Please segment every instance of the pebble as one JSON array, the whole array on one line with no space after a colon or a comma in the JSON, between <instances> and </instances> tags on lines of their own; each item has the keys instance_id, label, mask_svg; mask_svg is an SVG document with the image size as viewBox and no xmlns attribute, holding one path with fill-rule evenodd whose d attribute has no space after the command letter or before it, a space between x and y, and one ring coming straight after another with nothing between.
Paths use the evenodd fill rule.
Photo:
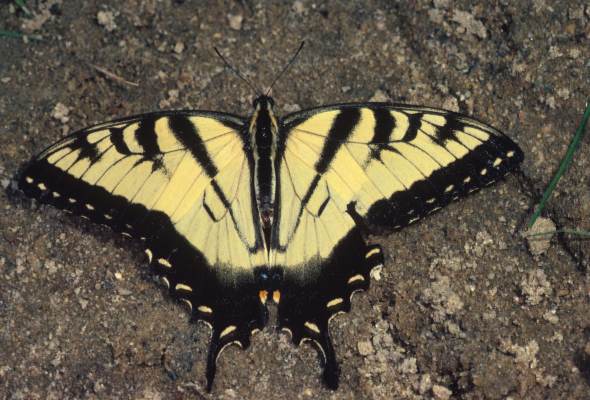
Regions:
<instances>
[{"instance_id":1,"label":"pebble","mask_svg":"<svg viewBox=\"0 0 590 400\"><path fill-rule=\"evenodd\" d=\"M174 51L176 54L180 54L184 51L185 47L184 43L180 41L176 43L174 47Z\"/></svg>"},{"instance_id":2,"label":"pebble","mask_svg":"<svg viewBox=\"0 0 590 400\"><path fill-rule=\"evenodd\" d=\"M58 102L53 109L51 114L52 118L53 118L65 124L66 123L70 120L69 114L70 110L67 106L60 102Z\"/></svg>"},{"instance_id":3,"label":"pebble","mask_svg":"<svg viewBox=\"0 0 590 400\"><path fill-rule=\"evenodd\" d=\"M229 14L227 18L228 18L230 28L234 30L241 30L243 21L243 16L238 14L239 15L235 15Z\"/></svg>"},{"instance_id":4,"label":"pebble","mask_svg":"<svg viewBox=\"0 0 590 400\"><path fill-rule=\"evenodd\" d=\"M116 26L114 13L110 11L99 11L96 16L98 24L102 26L109 32L115 31L114 30L118 27Z\"/></svg>"},{"instance_id":5,"label":"pebble","mask_svg":"<svg viewBox=\"0 0 590 400\"><path fill-rule=\"evenodd\" d=\"M542 302L543 298L550 295L552 292L552 288L550 283L547 279L545 272L541 269L537 269L529 272L526 277L523 278L520 285L522 292L526 298L526 303L530 305L537 305Z\"/></svg>"},{"instance_id":6,"label":"pebble","mask_svg":"<svg viewBox=\"0 0 590 400\"><path fill-rule=\"evenodd\" d=\"M481 39L487 39L487 32L485 27L482 22L476 19L475 16L467 12L459 10L454 10L452 18L453 21L458 23L462 29L463 28L466 33L479 37Z\"/></svg>"},{"instance_id":7,"label":"pebble","mask_svg":"<svg viewBox=\"0 0 590 400\"><path fill-rule=\"evenodd\" d=\"M357 344L357 348L360 355L363 356L367 356L374 353L374 349L372 343L369 341L359 341Z\"/></svg>"},{"instance_id":8,"label":"pebble","mask_svg":"<svg viewBox=\"0 0 590 400\"><path fill-rule=\"evenodd\" d=\"M391 100L389 96L383 91L379 89L378 89L369 100L369 102L391 102Z\"/></svg>"},{"instance_id":9,"label":"pebble","mask_svg":"<svg viewBox=\"0 0 590 400\"><path fill-rule=\"evenodd\" d=\"M530 229L525 233L529 250L533 256L538 256L545 253L549 249L553 235L553 234L534 236L532 235L537 235L541 233L549 232L553 232L557 229L554 223L550 218L539 217Z\"/></svg>"},{"instance_id":10,"label":"pebble","mask_svg":"<svg viewBox=\"0 0 590 400\"><path fill-rule=\"evenodd\" d=\"M432 384L430 374L426 374L428 373L422 375L420 380L419 387L419 392L420 394L424 394L429 391L432 388Z\"/></svg>"},{"instance_id":11,"label":"pebble","mask_svg":"<svg viewBox=\"0 0 590 400\"><path fill-rule=\"evenodd\" d=\"M432 392L435 399L446 400L447 400L452 396L453 392L445 387L443 386L438 385L434 385L432 388Z\"/></svg>"},{"instance_id":12,"label":"pebble","mask_svg":"<svg viewBox=\"0 0 590 400\"><path fill-rule=\"evenodd\" d=\"M304 13L306 10L304 5L302 1L301 1L298 0L293 3L292 8L295 13L300 15Z\"/></svg>"},{"instance_id":13,"label":"pebble","mask_svg":"<svg viewBox=\"0 0 590 400\"><path fill-rule=\"evenodd\" d=\"M404 359L400 367L400 372L404 373L405 374L415 374L417 373L417 369L416 358L412 357L410 358Z\"/></svg>"},{"instance_id":14,"label":"pebble","mask_svg":"<svg viewBox=\"0 0 590 400\"><path fill-rule=\"evenodd\" d=\"M553 324L557 324L559 321L559 317L556 315L554 310L552 311L548 311L543 314L543 319Z\"/></svg>"},{"instance_id":15,"label":"pebble","mask_svg":"<svg viewBox=\"0 0 590 400\"><path fill-rule=\"evenodd\" d=\"M298 104L294 103L293 104L289 103L285 103L282 108L285 113L291 113L296 112L301 110L301 108Z\"/></svg>"}]
</instances>

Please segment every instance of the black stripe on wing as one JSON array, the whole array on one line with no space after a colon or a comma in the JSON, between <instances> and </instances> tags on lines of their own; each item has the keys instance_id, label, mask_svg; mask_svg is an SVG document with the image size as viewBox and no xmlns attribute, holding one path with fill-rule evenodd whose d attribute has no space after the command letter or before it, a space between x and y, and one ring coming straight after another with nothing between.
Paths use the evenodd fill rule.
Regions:
<instances>
[{"instance_id":1,"label":"black stripe on wing","mask_svg":"<svg viewBox=\"0 0 590 400\"><path fill-rule=\"evenodd\" d=\"M210 177L214 177L218 172L217 168L211 159L203 141L196 128L187 118L171 118L169 125L174 134L179 142L183 144L185 148L189 150L194 158L205 170ZM236 130L240 131L241 127Z\"/></svg>"},{"instance_id":2,"label":"black stripe on wing","mask_svg":"<svg viewBox=\"0 0 590 400\"><path fill-rule=\"evenodd\" d=\"M415 182L406 190L396 192L388 200L381 200L372 205L367 216L367 220L371 227L379 231L383 229L391 229L398 230L442 208L454 200L464 197L481 188L492 184L517 168L524 158L522 151L513 141L503 134L492 135L480 145L452 163L434 171L429 177ZM443 146L446 141L454 141L460 143L453 132L463 131L467 125L463 121L464 117L453 114L447 114L445 124L437 132L435 142ZM406 142L407 134L415 137L415 133L406 134L402 141ZM410 123L410 129L416 126L416 124ZM412 117L419 115L415 113Z\"/></svg>"},{"instance_id":3,"label":"black stripe on wing","mask_svg":"<svg viewBox=\"0 0 590 400\"><path fill-rule=\"evenodd\" d=\"M323 174L329 167L330 163L339 149L348 139L360 118L360 111L357 109L346 109L339 113L336 117L331 127L319 158L315 166L316 172L319 174Z\"/></svg>"}]
</instances>

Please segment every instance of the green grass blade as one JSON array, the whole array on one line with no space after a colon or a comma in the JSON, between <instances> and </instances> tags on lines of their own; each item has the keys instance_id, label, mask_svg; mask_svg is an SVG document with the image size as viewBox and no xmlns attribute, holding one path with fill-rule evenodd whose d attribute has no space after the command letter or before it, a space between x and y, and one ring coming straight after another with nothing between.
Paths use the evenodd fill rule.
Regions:
<instances>
[{"instance_id":1,"label":"green grass blade","mask_svg":"<svg viewBox=\"0 0 590 400\"><path fill-rule=\"evenodd\" d=\"M586 238L590 238L590 232L586 231L579 230L565 229L560 229L562 230L558 230L542 232L527 234L526 233L526 237L537 237L551 235L559 233L574 235Z\"/></svg>"},{"instance_id":2,"label":"green grass blade","mask_svg":"<svg viewBox=\"0 0 590 400\"><path fill-rule=\"evenodd\" d=\"M17 38L25 38L29 40L41 41L43 40L42 36L38 35L30 35L15 31L8 31L0 30L0 38L2 37Z\"/></svg>"},{"instance_id":3,"label":"green grass blade","mask_svg":"<svg viewBox=\"0 0 590 400\"><path fill-rule=\"evenodd\" d=\"M0 37L9 37L16 38L23 37L24 35L24 34L19 32L13 31L8 31L0 30Z\"/></svg>"},{"instance_id":4,"label":"green grass blade","mask_svg":"<svg viewBox=\"0 0 590 400\"><path fill-rule=\"evenodd\" d=\"M531 228L543 210L550 196L555 189L559 180L567 170L571 164L574 154L578 147L585 133L588 120L590 117L590 100L589 100L581 122L574 136L562 161L559 166L558 170L547 187L539 204L528 224L529 228Z\"/></svg>"},{"instance_id":5,"label":"green grass blade","mask_svg":"<svg viewBox=\"0 0 590 400\"><path fill-rule=\"evenodd\" d=\"M26 5L25 0L14 0L14 1L21 9L24 13L28 16L32 15Z\"/></svg>"}]
</instances>

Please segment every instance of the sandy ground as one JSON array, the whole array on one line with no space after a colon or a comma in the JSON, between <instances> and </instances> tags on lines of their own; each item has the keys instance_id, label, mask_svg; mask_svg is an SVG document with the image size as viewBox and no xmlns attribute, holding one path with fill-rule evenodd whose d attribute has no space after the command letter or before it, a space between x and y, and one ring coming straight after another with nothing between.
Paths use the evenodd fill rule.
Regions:
<instances>
[{"instance_id":1,"label":"sandy ground","mask_svg":"<svg viewBox=\"0 0 590 400\"><path fill-rule=\"evenodd\" d=\"M374 1L324 4L310 1L272 2L201 2L189 0L75 1L27 1L34 16L28 19L11 1L0 1L0 28L31 33L29 40L0 37L0 298L0 399L180 399L184 398L247 399L590 399L590 247L587 241L558 236L533 255L522 235L531 211L565 151L590 95L590 8L585 1ZM280 114L328 103L383 99L454 109L480 118L507 132L525 151L522 173L453 205L434 216L393 236L373 238L387 250L386 267L368 292L354 297L353 311L332 321L331 330L342 367L341 387L334 393L321 386L317 353L309 346L293 347L286 336L275 332L272 324L256 336L247 352L232 347L221 355L213 394L205 393L204 367L209 333L206 327L189 323L187 311L167 297L146 268L139 246L102 228L29 200L13 188L15 173L34 154L69 131L104 120L158 109L191 108L223 110L247 116L254 92L225 69L211 48L215 45L254 81L266 86L304 38L308 44L295 65L273 90ZM544 214L559 227L590 230L590 144L586 139Z\"/></svg>"}]
</instances>

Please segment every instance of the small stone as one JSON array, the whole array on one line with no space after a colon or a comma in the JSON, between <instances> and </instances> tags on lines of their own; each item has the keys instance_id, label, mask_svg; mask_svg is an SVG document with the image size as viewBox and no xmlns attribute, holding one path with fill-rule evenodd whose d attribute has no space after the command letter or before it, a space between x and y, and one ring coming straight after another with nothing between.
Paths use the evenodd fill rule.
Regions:
<instances>
[{"instance_id":1,"label":"small stone","mask_svg":"<svg viewBox=\"0 0 590 400\"><path fill-rule=\"evenodd\" d=\"M378 89L369 100L371 102L391 102L391 100L387 94L388 93L383 92L382 90Z\"/></svg>"},{"instance_id":2,"label":"small stone","mask_svg":"<svg viewBox=\"0 0 590 400\"><path fill-rule=\"evenodd\" d=\"M551 96L547 96L544 100L544 103L552 109L555 109L556 107L556 101L554 96L550 95Z\"/></svg>"},{"instance_id":3,"label":"small stone","mask_svg":"<svg viewBox=\"0 0 590 400\"><path fill-rule=\"evenodd\" d=\"M367 356L374 353L374 349L372 343L369 341L359 341L357 344L357 348L360 355L363 356Z\"/></svg>"},{"instance_id":4,"label":"small stone","mask_svg":"<svg viewBox=\"0 0 590 400\"><path fill-rule=\"evenodd\" d=\"M239 15L235 15L229 14L227 18L228 18L230 28L234 30L241 30L243 21L243 16L238 14Z\"/></svg>"},{"instance_id":5,"label":"small stone","mask_svg":"<svg viewBox=\"0 0 590 400\"><path fill-rule=\"evenodd\" d=\"M298 0L293 3L292 8L295 13L300 15L304 13L305 13L306 10L304 5L302 1Z\"/></svg>"},{"instance_id":6,"label":"small stone","mask_svg":"<svg viewBox=\"0 0 590 400\"><path fill-rule=\"evenodd\" d=\"M2 178L0 181L0 185L1 185L3 189L7 189L9 187L10 183L10 179L6 178Z\"/></svg>"},{"instance_id":7,"label":"small stone","mask_svg":"<svg viewBox=\"0 0 590 400\"><path fill-rule=\"evenodd\" d=\"M58 271L56 270L58 269L56 264L54 261L50 260L49 260L45 263L45 267L50 275L51 275Z\"/></svg>"},{"instance_id":8,"label":"small stone","mask_svg":"<svg viewBox=\"0 0 590 400\"><path fill-rule=\"evenodd\" d=\"M444 100L442 105L443 109L450 110L448 111L458 112L460 111L459 106L459 104L457 98L453 96L447 96Z\"/></svg>"},{"instance_id":9,"label":"small stone","mask_svg":"<svg viewBox=\"0 0 590 400\"><path fill-rule=\"evenodd\" d=\"M178 100L180 91L176 89L172 89L168 91L169 99L170 102L173 102Z\"/></svg>"},{"instance_id":10,"label":"small stone","mask_svg":"<svg viewBox=\"0 0 590 400\"><path fill-rule=\"evenodd\" d=\"M176 43L174 47L174 52L178 54L180 54L184 51L185 47L184 43L180 41Z\"/></svg>"},{"instance_id":11,"label":"small stone","mask_svg":"<svg viewBox=\"0 0 590 400\"><path fill-rule=\"evenodd\" d=\"M422 301L433 309L432 317L437 322L442 322L449 316L454 315L461 311L464 305L461 299L452 289L450 283L450 278L447 276L438 276L436 280L431 285L423 291L421 298Z\"/></svg>"},{"instance_id":12,"label":"small stone","mask_svg":"<svg viewBox=\"0 0 590 400\"><path fill-rule=\"evenodd\" d=\"M459 325L449 320L446 320L444 324L448 332L454 336L460 337L464 335Z\"/></svg>"},{"instance_id":13,"label":"small stone","mask_svg":"<svg viewBox=\"0 0 590 400\"><path fill-rule=\"evenodd\" d=\"M283 105L283 111L287 113L291 113L296 112L301 110L301 108L298 104L294 103L293 104L287 103Z\"/></svg>"},{"instance_id":14,"label":"small stone","mask_svg":"<svg viewBox=\"0 0 590 400\"><path fill-rule=\"evenodd\" d=\"M556 331L550 339L549 337L549 341L551 342L562 343L564 338L562 333L558 331ZM589 354L590 356L590 353Z\"/></svg>"},{"instance_id":15,"label":"small stone","mask_svg":"<svg viewBox=\"0 0 590 400\"><path fill-rule=\"evenodd\" d=\"M114 275L115 279L119 280L119 281L123 279L122 273L118 272L115 272Z\"/></svg>"},{"instance_id":16,"label":"small stone","mask_svg":"<svg viewBox=\"0 0 590 400\"><path fill-rule=\"evenodd\" d=\"M415 374L417 373L417 369L416 358L412 357L410 358L404 359L400 367L400 372L404 373L405 374Z\"/></svg>"},{"instance_id":17,"label":"small stone","mask_svg":"<svg viewBox=\"0 0 590 400\"><path fill-rule=\"evenodd\" d=\"M168 74L166 72L159 70L161 71L158 71L157 75L160 80L165 81L167 78L168 80Z\"/></svg>"},{"instance_id":18,"label":"small stone","mask_svg":"<svg viewBox=\"0 0 590 400\"><path fill-rule=\"evenodd\" d=\"M114 13L110 11L99 11L96 16L98 24L102 26L109 32L115 31L114 30L118 27L116 26Z\"/></svg>"},{"instance_id":19,"label":"small stone","mask_svg":"<svg viewBox=\"0 0 590 400\"><path fill-rule=\"evenodd\" d=\"M86 309L89 302L88 301L88 300L83 299L79 299L78 301L80 305L80 307L84 310Z\"/></svg>"},{"instance_id":20,"label":"small stone","mask_svg":"<svg viewBox=\"0 0 590 400\"><path fill-rule=\"evenodd\" d=\"M23 257L17 256L16 261L16 272L18 275L22 274L25 270L25 260Z\"/></svg>"},{"instance_id":21,"label":"small stone","mask_svg":"<svg viewBox=\"0 0 590 400\"><path fill-rule=\"evenodd\" d=\"M98 394L99 393L104 392L105 388L105 386L102 382L102 381L99 380L95 382L94 381L93 388L94 393Z\"/></svg>"},{"instance_id":22,"label":"small stone","mask_svg":"<svg viewBox=\"0 0 590 400\"><path fill-rule=\"evenodd\" d=\"M496 319L496 313L494 310L490 310L492 311L482 313L482 316L485 321L490 321Z\"/></svg>"},{"instance_id":23,"label":"small stone","mask_svg":"<svg viewBox=\"0 0 590 400\"><path fill-rule=\"evenodd\" d=\"M454 10L452 18L453 21L458 23L462 27L466 33L474 35L482 39L487 39L487 32L485 27L482 22L476 19L475 16L467 12L459 10Z\"/></svg>"},{"instance_id":24,"label":"small stone","mask_svg":"<svg viewBox=\"0 0 590 400\"><path fill-rule=\"evenodd\" d=\"M58 355L50 362L51 364L51 365L57 368L61 363L61 360L59 355Z\"/></svg>"},{"instance_id":25,"label":"small stone","mask_svg":"<svg viewBox=\"0 0 590 400\"><path fill-rule=\"evenodd\" d=\"M549 296L552 292L552 288L543 270L541 269L537 269L529 272L525 278L520 282L521 290L525 297L528 305L538 305L542 301L544 297Z\"/></svg>"},{"instance_id":26,"label":"small stone","mask_svg":"<svg viewBox=\"0 0 590 400\"><path fill-rule=\"evenodd\" d=\"M52 118L58 120L62 123L64 123L64 124L68 122L70 118L69 117L70 109L66 106L60 102L58 102L53 109L51 114Z\"/></svg>"},{"instance_id":27,"label":"small stone","mask_svg":"<svg viewBox=\"0 0 590 400\"><path fill-rule=\"evenodd\" d=\"M569 89L565 88L561 88L557 90L557 94L559 97L567 100L570 96L570 92Z\"/></svg>"},{"instance_id":28,"label":"small stone","mask_svg":"<svg viewBox=\"0 0 590 400\"><path fill-rule=\"evenodd\" d=\"M434 385L432 388L432 392L435 399L446 400L447 400L452 396L453 392L445 387L443 386L438 385Z\"/></svg>"},{"instance_id":29,"label":"small stone","mask_svg":"<svg viewBox=\"0 0 590 400\"><path fill-rule=\"evenodd\" d=\"M559 317L556 315L554 310L550 311L548 311L543 314L543 319L553 324L557 324L559 321Z\"/></svg>"},{"instance_id":30,"label":"small stone","mask_svg":"<svg viewBox=\"0 0 590 400\"><path fill-rule=\"evenodd\" d=\"M525 233L529 250L533 256L537 256L543 254L549 249L553 235L553 233L545 235L544 233L556 231L556 227L553 221L549 218L539 217L530 229ZM544 235L539 235L543 233Z\"/></svg>"},{"instance_id":31,"label":"small stone","mask_svg":"<svg viewBox=\"0 0 590 400\"><path fill-rule=\"evenodd\" d=\"M510 354L514 356L516 362L529 368L536 368L538 362L536 356L539 350L539 344L534 340L529 341L525 346L520 346L512 343L510 339L507 340L502 340L500 344L500 349L504 352Z\"/></svg>"},{"instance_id":32,"label":"small stone","mask_svg":"<svg viewBox=\"0 0 590 400\"><path fill-rule=\"evenodd\" d=\"M569 52L569 56L574 59L578 59L576 58L580 57L581 53L579 49L570 49Z\"/></svg>"},{"instance_id":33,"label":"small stone","mask_svg":"<svg viewBox=\"0 0 590 400\"><path fill-rule=\"evenodd\" d=\"M553 387L556 381L557 381L557 377L553 375L543 375L539 372L537 372L536 374L535 372L536 380L539 384L540 384L545 387L549 387L549 388Z\"/></svg>"},{"instance_id":34,"label":"small stone","mask_svg":"<svg viewBox=\"0 0 590 400\"><path fill-rule=\"evenodd\" d=\"M420 380L419 387L419 393L423 395L424 394L429 391L432 387L432 385L431 378L429 374L423 374Z\"/></svg>"}]
</instances>

